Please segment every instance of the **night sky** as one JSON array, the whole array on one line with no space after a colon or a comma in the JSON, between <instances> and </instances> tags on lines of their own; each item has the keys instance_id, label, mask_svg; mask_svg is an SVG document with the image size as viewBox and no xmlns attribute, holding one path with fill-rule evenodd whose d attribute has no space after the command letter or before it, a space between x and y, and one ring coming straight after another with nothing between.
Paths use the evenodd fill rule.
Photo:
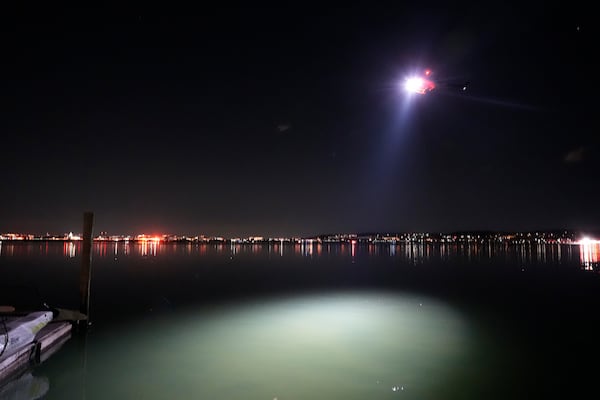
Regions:
<instances>
[{"instance_id":1,"label":"night sky","mask_svg":"<svg viewBox=\"0 0 600 400\"><path fill-rule=\"evenodd\" d=\"M590 23L591 10L565 2L561 8L538 5L499 6L481 2L440 7L422 1L426 6L315 8L255 8L178 10L178 15L162 9L113 12L80 10L31 15L16 11L2 16L1 127L0 158L1 165L0 232L55 233L81 230L83 211L95 212L95 232L107 231L112 234L165 233L247 236L310 235L335 232L492 230L583 229L600 228L600 150L598 104L597 24ZM430 67L440 86L428 95L406 95L401 84L407 76ZM471 82L466 93L444 84Z\"/></svg>"}]
</instances>

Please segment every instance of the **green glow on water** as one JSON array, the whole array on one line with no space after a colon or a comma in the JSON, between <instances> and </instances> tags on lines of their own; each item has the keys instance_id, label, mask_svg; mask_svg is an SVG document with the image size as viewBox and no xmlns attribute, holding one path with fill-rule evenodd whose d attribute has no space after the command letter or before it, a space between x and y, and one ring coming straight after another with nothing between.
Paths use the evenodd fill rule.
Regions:
<instances>
[{"instance_id":1,"label":"green glow on water","mask_svg":"<svg viewBox=\"0 0 600 400\"><path fill-rule=\"evenodd\" d=\"M398 398L453 398L444 390L469 377L468 366L472 351L468 326L459 314L443 304L428 298L377 293L343 294L286 298L207 310L183 312L121 327L117 330L90 335L87 346L84 376L76 379L82 385L80 398L95 399L117 398L162 399L172 398L241 399L305 399L326 398L349 399ZM67 398L74 385L61 384L68 377L50 378L51 387L47 398ZM49 360L43 369L57 374L61 356L57 361Z\"/></svg>"}]
</instances>

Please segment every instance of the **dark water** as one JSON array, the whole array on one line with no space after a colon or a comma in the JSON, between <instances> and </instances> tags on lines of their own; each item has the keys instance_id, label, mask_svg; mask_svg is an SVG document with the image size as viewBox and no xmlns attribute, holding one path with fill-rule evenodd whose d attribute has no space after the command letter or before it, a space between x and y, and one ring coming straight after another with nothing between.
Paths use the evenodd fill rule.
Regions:
<instances>
[{"instance_id":1,"label":"dark water","mask_svg":"<svg viewBox=\"0 0 600 400\"><path fill-rule=\"evenodd\" d=\"M75 335L55 355L0 391L7 398L88 399L155 399L178 398L243 399L379 399L396 398L419 399L548 398L598 397L600 275L596 271L598 248L561 245L494 246L484 245L209 245L148 243L144 244L102 243L94 244L91 316L93 324L87 335ZM25 307L41 302L65 308L78 308L79 246L72 243L3 243L0 248L0 286L12 288L0 293L0 302Z\"/></svg>"}]
</instances>

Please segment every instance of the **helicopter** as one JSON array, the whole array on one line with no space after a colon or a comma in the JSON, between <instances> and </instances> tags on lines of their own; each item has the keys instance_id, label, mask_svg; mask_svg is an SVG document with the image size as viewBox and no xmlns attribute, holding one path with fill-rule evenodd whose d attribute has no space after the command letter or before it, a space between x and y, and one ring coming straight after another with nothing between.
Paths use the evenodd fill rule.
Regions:
<instances>
[{"instance_id":1,"label":"helicopter","mask_svg":"<svg viewBox=\"0 0 600 400\"><path fill-rule=\"evenodd\" d=\"M406 78L404 82L404 89L408 92L424 95L432 91L437 88L442 89L448 89L466 91L470 83L468 82L433 81L432 76L432 72L430 69L426 69L422 75L417 75Z\"/></svg>"}]
</instances>

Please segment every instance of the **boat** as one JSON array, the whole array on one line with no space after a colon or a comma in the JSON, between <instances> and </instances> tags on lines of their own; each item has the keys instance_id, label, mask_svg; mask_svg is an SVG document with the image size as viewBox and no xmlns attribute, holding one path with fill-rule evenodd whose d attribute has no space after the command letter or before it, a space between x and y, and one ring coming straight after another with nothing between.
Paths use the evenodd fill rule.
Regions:
<instances>
[{"instance_id":1,"label":"boat","mask_svg":"<svg viewBox=\"0 0 600 400\"><path fill-rule=\"evenodd\" d=\"M6 310L9 308L3 307L0 310L0 361L8 357L33 342L38 332L54 319L54 313L50 310L30 312L24 315L17 315L10 313L2 313L1 310Z\"/></svg>"},{"instance_id":2,"label":"boat","mask_svg":"<svg viewBox=\"0 0 600 400\"><path fill-rule=\"evenodd\" d=\"M72 326L79 321L87 321L87 316L75 310L50 307L45 302L41 306L17 311L13 306L0 306L0 388L10 379L13 379L29 367L37 365L44 361L58 350L71 336Z\"/></svg>"}]
</instances>

